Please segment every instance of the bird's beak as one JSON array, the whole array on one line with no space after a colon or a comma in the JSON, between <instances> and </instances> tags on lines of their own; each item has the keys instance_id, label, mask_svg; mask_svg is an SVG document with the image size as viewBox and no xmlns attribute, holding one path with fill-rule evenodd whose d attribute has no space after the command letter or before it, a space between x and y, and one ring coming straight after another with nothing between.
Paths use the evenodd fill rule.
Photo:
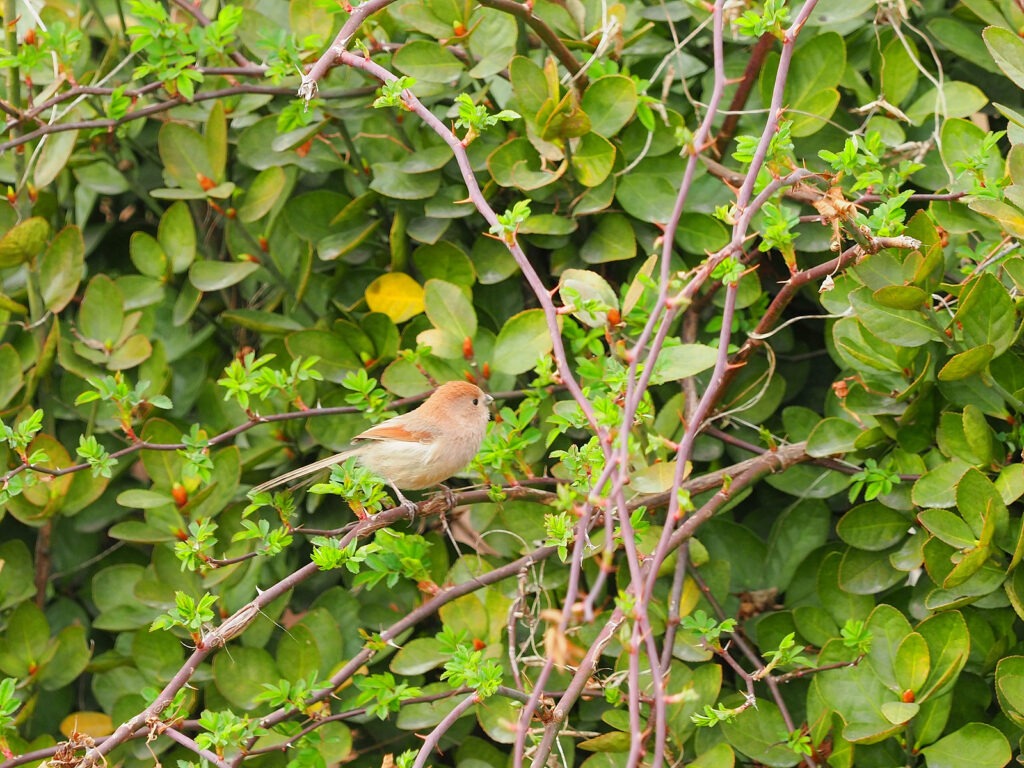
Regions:
<instances>
[{"instance_id":1,"label":"bird's beak","mask_svg":"<svg viewBox=\"0 0 1024 768\"><path fill-rule=\"evenodd\" d=\"M490 405L494 402L494 398L489 394L485 394L485 404L489 406Z\"/></svg>"}]
</instances>

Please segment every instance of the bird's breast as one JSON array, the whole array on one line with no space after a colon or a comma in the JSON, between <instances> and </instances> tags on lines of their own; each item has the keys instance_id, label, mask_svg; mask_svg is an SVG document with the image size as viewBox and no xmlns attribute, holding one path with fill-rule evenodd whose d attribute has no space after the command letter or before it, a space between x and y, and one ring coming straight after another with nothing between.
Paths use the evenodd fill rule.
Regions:
<instances>
[{"instance_id":1,"label":"bird's breast","mask_svg":"<svg viewBox=\"0 0 1024 768\"><path fill-rule=\"evenodd\" d=\"M425 443L387 440L367 440L362 442L356 452L362 464L376 474L390 481L403 490L420 490L437 485L463 469L471 461L479 447L478 443L460 440Z\"/></svg>"}]
</instances>

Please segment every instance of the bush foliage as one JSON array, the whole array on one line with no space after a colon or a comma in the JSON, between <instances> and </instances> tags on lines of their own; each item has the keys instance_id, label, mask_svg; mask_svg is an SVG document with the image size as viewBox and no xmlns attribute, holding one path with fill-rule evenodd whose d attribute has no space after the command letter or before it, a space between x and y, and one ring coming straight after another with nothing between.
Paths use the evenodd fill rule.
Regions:
<instances>
[{"instance_id":1,"label":"bush foliage","mask_svg":"<svg viewBox=\"0 0 1024 768\"><path fill-rule=\"evenodd\" d=\"M0 764L284 766L364 765L813 766L1002 766L1020 753L1024 708L1024 527L1024 359L1020 347L1024 222L1024 11L1012 0L755 2L426 0L196 2L144 0L32 3L6 0L0 172L9 192L0 205L0 453ZM367 426L414 405L433 385L469 378L496 396L495 422L454 499L423 498L412 527L377 479L346 465L309 489L248 495L253 484L342 447Z\"/></svg>"}]
</instances>

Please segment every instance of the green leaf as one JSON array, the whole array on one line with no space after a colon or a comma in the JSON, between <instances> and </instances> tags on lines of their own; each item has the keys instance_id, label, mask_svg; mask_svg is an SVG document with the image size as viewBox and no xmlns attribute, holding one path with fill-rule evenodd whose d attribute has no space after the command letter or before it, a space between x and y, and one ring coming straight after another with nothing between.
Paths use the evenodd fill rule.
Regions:
<instances>
[{"instance_id":1,"label":"green leaf","mask_svg":"<svg viewBox=\"0 0 1024 768\"><path fill-rule=\"evenodd\" d=\"M545 103L537 116L538 120L538 126L541 139L548 142L556 143L582 136L591 131L591 122L589 117L579 106L574 92L569 91L559 101L553 98Z\"/></svg>"},{"instance_id":2,"label":"green leaf","mask_svg":"<svg viewBox=\"0 0 1024 768\"><path fill-rule=\"evenodd\" d=\"M970 526L975 536L981 537L987 520L990 516L997 520L999 529L1005 529L1008 521L1008 512L996 487L987 477L973 467L961 478L956 487L957 506L963 518Z\"/></svg>"},{"instance_id":3,"label":"green leaf","mask_svg":"<svg viewBox=\"0 0 1024 768\"><path fill-rule=\"evenodd\" d=\"M160 243L149 233L138 231L133 233L129 245L131 261L141 274L157 279L165 278L168 266L168 259Z\"/></svg>"},{"instance_id":4,"label":"green leaf","mask_svg":"<svg viewBox=\"0 0 1024 768\"><path fill-rule=\"evenodd\" d=\"M427 281L424 287L423 299L427 316L436 328L453 337L461 344L466 339L471 340L476 336L477 324L476 313L471 302L460 287L442 280L433 279Z\"/></svg>"},{"instance_id":5,"label":"green leaf","mask_svg":"<svg viewBox=\"0 0 1024 768\"><path fill-rule=\"evenodd\" d=\"M563 175L566 167L564 163L552 170L542 163L539 155L527 138L513 138L497 148L487 159L488 169L494 180L500 186L516 188L526 191L538 189L554 182Z\"/></svg>"},{"instance_id":6,"label":"green leaf","mask_svg":"<svg viewBox=\"0 0 1024 768\"><path fill-rule=\"evenodd\" d=\"M389 667L394 673L402 675L420 675L439 667L449 660L450 655L444 651L436 638L428 637L420 637L406 643L396 652L389 662Z\"/></svg>"},{"instance_id":7,"label":"green leaf","mask_svg":"<svg viewBox=\"0 0 1024 768\"><path fill-rule=\"evenodd\" d=\"M783 103L790 111L786 116L794 121L791 130L794 137L810 136L822 128L838 106L839 93L836 88L846 66L846 48L844 39L834 32L826 32L812 37L796 51L791 61L789 75L786 81ZM773 54L767 58L761 73L760 88L764 104L769 104L778 69L779 55Z\"/></svg>"},{"instance_id":8,"label":"green leaf","mask_svg":"<svg viewBox=\"0 0 1024 768\"><path fill-rule=\"evenodd\" d=\"M178 295L174 303L172 314L172 322L174 327L179 328L185 324L190 319L197 309L204 295L192 286L191 282L184 282L179 290Z\"/></svg>"},{"instance_id":9,"label":"green leaf","mask_svg":"<svg viewBox=\"0 0 1024 768\"><path fill-rule=\"evenodd\" d=\"M56 691L72 684L84 671L88 664L92 654L85 627L80 624L72 624L61 629L51 643L53 653L39 671L37 680L42 689L48 691Z\"/></svg>"},{"instance_id":10,"label":"green leaf","mask_svg":"<svg viewBox=\"0 0 1024 768\"><path fill-rule=\"evenodd\" d=\"M872 296L875 302L882 306L894 309L912 310L924 308L929 299L929 294L917 286L909 285L894 285L883 287L875 291Z\"/></svg>"},{"instance_id":11,"label":"green leaf","mask_svg":"<svg viewBox=\"0 0 1024 768\"><path fill-rule=\"evenodd\" d=\"M681 248L688 253L703 256L708 253L714 252L725 246L732 235L722 222L710 215L686 211L680 218L680 226L676 235L676 241ZM741 290L747 283L741 278L740 282ZM750 285L756 285L754 280Z\"/></svg>"},{"instance_id":12,"label":"green leaf","mask_svg":"<svg viewBox=\"0 0 1024 768\"><path fill-rule=\"evenodd\" d=\"M608 323L608 309L618 309L618 297L606 280L595 272L589 270L567 269L561 273L559 284L559 294L564 306L572 306L576 309L571 313L585 325L592 328L602 327ZM606 308L587 310L577 305L575 296L584 307L589 302L596 302Z\"/></svg>"},{"instance_id":13,"label":"green leaf","mask_svg":"<svg viewBox=\"0 0 1024 768\"><path fill-rule=\"evenodd\" d=\"M873 551L880 551L888 549L901 541L908 535L910 524L905 516L899 512L889 508L877 501L872 501L857 506L847 512L836 525L836 533L845 542L855 548Z\"/></svg>"},{"instance_id":14,"label":"green leaf","mask_svg":"<svg viewBox=\"0 0 1024 768\"><path fill-rule=\"evenodd\" d=\"M425 280L438 279L467 288L472 287L477 279L475 263L477 259L471 259L457 244L446 241L419 246L412 254L412 262ZM497 244L500 249L507 254L507 249L501 243L488 238L489 242Z\"/></svg>"},{"instance_id":15,"label":"green leaf","mask_svg":"<svg viewBox=\"0 0 1024 768\"><path fill-rule=\"evenodd\" d=\"M79 311L77 327L83 337L111 346L120 336L124 322L123 297L113 281L105 275L96 275L88 283Z\"/></svg>"},{"instance_id":16,"label":"green leaf","mask_svg":"<svg viewBox=\"0 0 1024 768\"><path fill-rule=\"evenodd\" d=\"M419 200L431 197L437 193L442 178L439 172L419 173L408 173L400 162L384 162L372 164L372 180L369 188L386 197L402 200Z\"/></svg>"},{"instance_id":17,"label":"green leaf","mask_svg":"<svg viewBox=\"0 0 1024 768\"><path fill-rule=\"evenodd\" d=\"M954 17L943 16L931 20L927 26L928 31L945 47L961 58L994 73L999 73L1000 69L994 62L978 32L978 26L961 21Z\"/></svg>"},{"instance_id":18,"label":"green leaf","mask_svg":"<svg viewBox=\"0 0 1024 768\"><path fill-rule=\"evenodd\" d=\"M962 615L956 611L946 611L929 616L917 626L917 630L925 639L928 645L931 667L926 683L918 698L922 700L927 697L938 695L952 688L957 676L966 663L970 647L970 634Z\"/></svg>"},{"instance_id":19,"label":"green leaf","mask_svg":"<svg viewBox=\"0 0 1024 768\"><path fill-rule=\"evenodd\" d=\"M512 59L515 54L519 33L518 22L514 17L496 9L478 7L471 19L480 21L470 42L474 60L478 59L468 74L475 79L487 78L509 69Z\"/></svg>"},{"instance_id":20,"label":"green leaf","mask_svg":"<svg viewBox=\"0 0 1024 768\"><path fill-rule=\"evenodd\" d=\"M204 193L200 178L215 182L219 181L211 163L206 143L202 136L195 130L181 123L175 122L165 122L160 129L158 136L159 153L166 173L182 190Z\"/></svg>"},{"instance_id":21,"label":"green leaf","mask_svg":"<svg viewBox=\"0 0 1024 768\"><path fill-rule=\"evenodd\" d=\"M968 203L971 210L993 219L997 222L1002 230L1018 238L1024 238L1024 213L1019 208L1001 201L989 198L975 198Z\"/></svg>"},{"instance_id":22,"label":"green leaf","mask_svg":"<svg viewBox=\"0 0 1024 768\"><path fill-rule=\"evenodd\" d=\"M591 264L597 264L614 261L628 260L636 255L636 240L632 224L627 217L619 214L609 214L601 217L596 228L583 243L580 254L584 262Z\"/></svg>"},{"instance_id":23,"label":"green leaf","mask_svg":"<svg viewBox=\"0 0 1024 768\"><path fill-rule=\"evenodd\" d=\"M0 407L6 406L21 388L23 383L21 360L13 346L7 342L0 346Z\"/></svg>"},{"instance_id":24,"label":"green leaf","mask_svg":"<svg viewBox=\"0 0 1024 768\"><path fill-rule=\"evenodd\" d=\"M898 610L890 605L882 603L872 610L864 628L872 635L872 641L868 656L875 677L888 689L895 690L897 685L894 665L897 651L904 638L913 630L906 617Z\"/></svg>"},{"instance_id":25,"label":"green leaf","mask_svg":"<svg viewBox=\"0 0 1024 768\"><path fill-rule=\"evenodd\" d=\"M241 309L222 312L220 316L224 322L262 333L274 334L302 330L303 326L293 319L271 312L258 310Z\"/></svg>"},{"instance_id":26,"label":"green leaf","mask_svg":"<svg viewBox=\"0 0 1024 768\"><path fill-rule=\"evenodd\" d=\"M691 768L734 768L736 761L735 755L731 747L722 741L713 746L704 750L691 761L686 764Z\"/></svg>"},{"instance_id":27,"label":"green leaf","mask_svg":"<svg viewBox=\"0 0 1024 768\"><path fill-rule=\"evenodd\" d=\"M321 680L329 677L332 665L332 661L340 657L343 651L343 638L338 625L326 608L318 607L306 612L298 623L289 628L289 635L293 635L289 641L287 636L281 639L276 650L276 658L280 669L288 669L288 677L292 679L299 677L308 678L310 674L317 673ZM293 668L298 661L302 668Z\"/></svg>"},{"instance_id":28,"label":"green leaf","mask_svg":"<svg viewBox=\"0 0 1024 768\"><path fill-rule=\"evenodd\" d=\"M335 224L337 220L345 217L348 206L355 203L352 197L328 190L316 190L289 198L285 203L283 209L283 217L298 237L309 242L316 242L337 231ZM357 218L365 218L367 211L361 206L355 211ZM378 198L372 193L367 193L373 200Z\"/></svg>"},{"instance_id":29,"label":"green leaf","mask_svg":"<svg viewBox=\"0 0 1024 768\"><path fill-rule=\"evenodd\" d=\"M180 669L183 659L183 650L181 645L171 633L165 632L151 632L144 629L134 632L131 643L131 655L137 661L141 668L154 675L158 680L169 680Z\"/></svg>"},{"instance_id":30,"label":"green leaf","mask_svg":"<svg viewBox=\"0 0 1024 768\"><path fill-rule=\"evenodd\" d=\"M304 40L311 36L322 42L327 40L335 28L333 15L323 4L319 4L314 0L293 0L288 6L288 17L290 29L296 40Z\"/></svg>"},{"instance_id":31,"label":"green leaf","mask_svg":"<svg viewBox=\"0 0 1024 768\"><path fill-rule=\"evenodd\" d=\"M577 742L577 748L590 752L603 753L628 753L632 738L630 733L619 731L611 731Z\"/></svg>"},{"instance_id":32,"label":"green leaf","mask_svg":"<svg viewBox=\"0 0 1024 768\"><path fill-rule=\"evenodd\" d=\"M227 162L228 146L227 123L224 104L218 99L213 104L205 126L204 137L208 154L213 172L213 179L223 179Z\"/></svg>"},{"instance_id":33,"label":"green leaf","mask_svg":"<svg viewBox=\"0 0 1024 768\"><path fill-rule=\"evenodd\" d=\"M33 217L15 225L6 232L0 240L0 269L14 267L36 257L42 250L51 231L49 223L43 217Z\"/></svg>"},{"instance_id":34,"label":"green leaf","mask_svg":"<svg viewBox=\"0 0 1024 768\"><path fill-rule=\"evenodd\" d=\"M111 354L107 362L107 367L111 370L126 370L135 367L149 358L152 353L152 345L146 336L140 333L132 335L116 348Z\"/></svg>"},{"instance_id":35,"label":"green leaf","mask_svg":"<svg viewBox=\"0 0 1024 768\"><path fill-rule=\"evenodd\" d=\"M608 179L614 165L616 157L615 145L594 131L581 137L577 146L571 157L571 165L576 179L586 187L596 187Z\"/></svg>"},{"instance_id":36,"label":"green leaf","mask_svg":"<svg viewBox=\"0 0 1024 768\"><path fill-rule=\"evenodd\" d=\"M927 768L1001 768L1011 761L1012 752L1005 736L995 727L986 723L971 722L920 751L926 758Z\"/></svg>"},{"instance_id":37,"label":"green leaf","mask_svg":"<svg viewBox=\"0 0 1024 768\"><path fill-rule=\"evenodd\" d=\"M948 119L942 124L941 135L942 144L941 151L941 159L947 166L952 167L954 163L970 162L977 153L979 145L985 139L986 132L966 119ZM1003 174L1002 159L998 152L992 152L987 163L981 171L986 178L996 179ZM953 187L954 190L965 190L970 189L972 174L964 173ZM941 175L947 176L944 170Z\"/></svg>"},{"instance_id":38,"label":"green leaf","mask_svg":"<svg viewBox=\"0 0 1024 768\"><path fill-rule=\"evenodd\" d=\"M149 509L163 506L174 503L174 499L168 493L144 489L132 489L122 492L117 496L116 500L119 505L131 508L142 509Z\"/></svg>"},{"instance_id":39,"label":"green leaf","mask_svg":"<svg viewBox=\"0 0 1024 768\"><path fill-rule=\"evenodd\" d=\"M824 671L815 676L812 685L827 705L833 709L842 717L846 724L843 730L843 737L849 741L871 743L876 742L895 732L900 727L886 717L882 707L885 702L892 700L892 693L882 683L870 664L861 664L856 666ZM849 661L849 651L843 648L840 641L832 640L824 646L818 660L821 665Z\"/></svg>"},{"instance_id":40,"label":"green leaf","mask_svg":"<svg viewBox=\"0 0 1024 768\"><path fill-rule=\"evenodd\" d=\"M381 223L378 219L364 219L359 223L344 230L327 236L316 242L316 251L319 258L326 261L337 259L353 252L366 242L379 227Z\"/></svg>"},{"instance_id":41,"label":"green leaf","mask_svg":"<svg viewBox=\"0 0 1024 768\"><path fill-rule=\"evenodd\" d=\"M715 348L700 344L682 344L664 348L654 364L654 370L651 377L651 384L660 384L672 381L680 381L693 376L714 366L717 359L718 352Z\"/></svg>"},{"instance_id":42,"label":"green leaf","mask_svg":"<svg viewBox=\"0 0 1024 768\"><path fill-rule=\"evenodd\" d=\"M959 481L970 468L969 464L961 459L954 457L949 461L939 464L920 477L914 484L912 492L912 497L914 504L920 507L935 507L948 508L956 505L956 487Z\"/></svg>"},{"instance_id":43,"label":"green leaf","mask_svg":"<svg viewBox=\"0 0 1024 768\"><path fill-rule=\"evenodd\" d=\"M942 100L938 99L939 91L933 87L927 90L908 107L905 113L914 125L922 125L935 114L945 117L965 118L981 110L988 102L988 98L980 88L968 82L947 80L942 83Z\"/></svg>"},{"instance_id":44,"label":"green leaf","mask_svg":"<svg viewBox=\"0 0 1024 768\"><path fill-rule=\"evenodd\" d=\"M275 166L262 170L251 183L244 197L244 201L238 210L238 217L241 222L251 223L257 221L270 212L285 191L286 175L282 168Z\"/></svg>"},{"instance_id":45,"label":"green leaf","mask_svg":"<svg viewBox=\"0 0 1024 768\"><path fill-rule=\"evenodd\" d=\"M254 710L257 706L256 697L264 691L263 683L278 680L279 672L273 659L267 651L261 648L252 648L237 644L232 647L230 654L219 654L214 657L212 669L214 683L221 694L230 704L243 710Z\"/></svg>"},{"instance_id":46,"label":"green leaf","mask_svg":"<svg viewBox=\"0 0 1024 768\"><path fill-rule=\"evenodd\" d=\"M930 533L954 548L963 550L975 547L978 542L969 525L960 517L944 509L930 509L921 511L918 515L919 521Z\"/></svg>"},{"instance_id":47,"label":"green leaf","mask_svg":"<svg viewBox=\"0 0 1024 768\"><path fill-rule=\"evenodd\" d=\"M956 322L963 326L965 342L973 347L983 344L991 344L995 350L995 357L1003 353L1013 342L1016 335L1014 324L1015 315L1013 301L1007 291L990 272L984 272L977 280L970 284L966 292L962 297L955 316Z\"/></svg>"},{"instance_id":48,"label":"green leaf","mask_svg":"<svg viewBox=\"0 0 1024 768\"><path fill-rule=\"evenodd\" d=\"M990 26L983 30L982 35L985 43L994 62L1003 73L1020 88L1024 90L1024 42L1013 32L1002 27Z\"/></svg>"},{"instance_id":49,"label":"green leaf","mask_svg":"<svg viewBox=\"0 0 1024 768\"><path fill-rule=\"evenodd\" d=\"M445 47L435 41L419 39L407 42L400 46L393 57L392 64L399 71L420 81L430 83L450 83L457 80L464 70L464 64Z\"/></svg>"},{"instance_id":50,"label":"green leaf","mask_svg":"<svg viewBox=\"0 0 1024 768\"><path fill-rule=\"evenodd\" d=\"M988 423L985 416L979 408L972 404L966 404L964 408L962 419L965 438L971 450L979 459L982 465L993 465L996 461L996 435ZM986 490L994 490L988 483Z\"/></svg>"},{"instance_id":51,"label":"green leaf","mask_svg":"<svg viewBox=\"0 0 1024 768\"><path fill-rule=\"evenodd\" d=\"M34 171L34 181L37 188L44 188L54 181L67 164L75 147L79 132L77 130L63 131L44 137Z\"/></svg>"},{"instance_id":52,"label":"green leaf","mask_svg":"<svg viewBox=\"0 0 1024 768\"><path fill-rule=\"evenodd\" d=\"M98 194L109 195L115 195L122 194L131 189L131 185L122 173L109 162L103 161L97 161L73 167L73 173L80 186Z\"/></svg>"},{"instance_id":53,"label":"green leaf","mask_svg":"<svg viewBox=\"0 0 1024 768\"><path fill-rule=\"evenodd\" d=\"M529 120L535 122L536 116L549 96L548 84L542 68L533 61L523 56L516 56L511 61L509 73L515 99L515 108Z\"/></svg>"},{"instance_id":54,"label":"green leaf","mask_svg":"<svg viewBox=\"0 0 1024 768\"><path fill-rule=\"evenodd\" d=\"M451 148L446 144L441 144L436 146L426 147L410 155L402 162L400 167L403 172L411 174L421 174L442 169L452 158Z\"/></svg>"},{"instance_id":55,"label":"green leaf","mask_svg":"<svg viewBox=\"0 0 1024 768\"><path fill-rule=\"evenodd\" d=\"M519 228L519 232L525 234L536 234L557 236L570 234L578 230L578 224L573 219L549 214L532 214Z\"/></svg>"},{"instance_id":56,"label":"green leaf","mask_svg":"<svg viewBox=\"0 0 1024 768\"><path fill-rule=\"evenodd\" d=\"M625 212L641 221L655 223L668 221L672 215L682 177L682 163L667 163L657 158L645 158L629 173L618 179L615 196Z\"/></svg>"},{"instance_id":57,"label":"green leaf","mask_svg":"<svg viewBox=\"0 0 1024 768\"><path fill-rule=\"evenodd\" d=\"M195 227L187 203L179 201L170 206L161 218L158 230L157 239L164 252L168 257L174 273L180 273L189 268L196 256L196 234Z\"/></svg>"},{"instance_id":58,"label":"green leaf","mask_svg":"<svg viewBox=\"0 0 1024 768\"><path fill-rule=\"evenodd\" d=\"M4 567L0 572L0 608L6 610L31 598L36 591L33 579L33 568L32 557L24 542L18 538L0 544L0 562L4 562Z\"/></svg>"},{"instance_id":59,"label":"green leaf","mask_svg":"<svg viewBox=\"0 0 1024 768\"><path fill-rule=\"evenodd\" d=\"M839 585L844 590L856 595L871 595L880 593L906 579L906 574L893 566L887 552L880 552L851 548L844 553L839 566Z\"/></svg>"},{"instance_id":60,"label":"green leaf","mask_svg":"<svg viewBox=\"0 0 1024 768\"><path fill-rule=\"evenodd\" d=\"M0 672L11 677L28 678L46 652L50 634L49 625L43 613L33 602L23 602L7 618L5 630L0 639Z\"/></svg>"},{"instance_id":61,"label":"green leaf","mask_svg":"<svg viewBox=\"0 0 1024 768\"><path fill-rule=\"evenodd\" d=\"M80 229L74 225L63 228L54 238L49 247L39 260L39 275L40 291L46 308L52 312L58 313L66 307L74 297L82 278L85 258L85 243Z\"/></svg>"},{"instance_id":62,"label":"green leaf","mask_svg":"<svg viewBox=\"0 0 1024 768\"><path fill-rule=\"evenodd\" d=\"M217 291L236 285L260 268L259 264L251 262L234 262L212 261L203 260L194 262L189 269L189 280L199 291Z\"/></svg>"},{"instance_id":63,"label":"green leaf","mask_svg":"<svg viewBox=\"0 0 1024 768\"><path fill-rule=\"evenodd\" d=\"M474 241L470 255L480 283L484 285L490 285L501 282L517 272L519 267L514 257L503 243L491 237L480 236Z\"/></svg>"},{"instance_id":64,"label":"green leaf","mask_svg":"<svg viewBox=\"0 0 1024 768\"><path fill-rule=\"evenodd\" d=\"M901 691L911 691L917 693L924 685L930 671L930 658L927 644L920 634L914 632L907 635L900 644L897 650L894 665L898 685Z\"/></svg>"},{"instance_id":65,"label":"green leaf","mask_svg":"<svg viewBox=\"0 0 1024 768\"><path fill-rule=\"evenodd\" d=\"M978 574L986 565L991 553L990 547L981 545L962 554L959 560L941 582L942 590L953 593L957 597L961 596L954 592ZM994 589L998 584L997 582L992 588Z\"/></svg>"},{"instance_id":66,"label":"green leaf","mask_svg":"<svg viewBox=\"0 0 1024 768\"><path fill-rule=\"evenodd\" d=\"M552 347L552 341L543 311L539 309L529 309L512 316L502 327L497 337L492 355L491 365L494 370L513 375L523 373L534 368L539 358L548 354Z\"/></svg>"},{"instance_id":67,"label":"green leaf","mask_svg":"<svg viewBox=\"0 0 1024 768\"><path fill-rule=\"evenodd\" d=\"M758 700L756 708L748 709L732 721L722 723L721 728L727 742L737 751L766 766L777 768L786 768L800 764L800 756L788 748L785 743L785 737L788 732L779 709L772 701Z\"/></svg>"},{"instance_id":68,"label":"green leaf","mask_svg":"<svg viewBox=\"0 0 1024 768\"><path fill-rule=\"evenodd\" d=\"M886 719L893 724L902 724L908 722L916 716L920 710L920 705L916 703L909 703L889 701L885 702L881 705L881 710Z\"/></svg>"},{"instance_id":69,"label":"green leaf","mask_svg":"<svg viewBox=\"0 0 1024 768\"><path fill-rule=\"evenodd\" d=\"M1024 656L1015 655L1002 658L996 666L994 684L1000 706L1006 716L1019 728L1024 727Z\"/></svg>"},{"instance_id":70,"label":"green leaf","mask_svg":"<svg viewBox=\"0 0 1024 768\"><path fill-rule=\"evenodd\" d=\"M925 318L922 312L893 309L876 303L868 288L862 288L849 294L849 299L859 319L871 333L883 340L899 346L914 347L923 345L937 338L939 333Z\"/></svg>"},{"instance_id":71,"label":"green leaf","mask_svg":"<svg viewBox=\"0 0 1024 768\"><path fill-rule=\"evenodd\" d=\"M885 47L881 53L882 60L880 74L883 97L892 105L899 106L907 96L912 93L920 76L918 58L918 52L913 40L900 36L894 36Z\"/></svg>"},{"instance_id":72,"label":"green leaf","mask_svg":"<svg viewBox=\"0 0 1024 768\"><path fill-rule=\"evenodd\" d=\"M806 499L787 506L780 513L772 525L768 539L768 545L764 560L764 572L771 583L782 589L788 588L805 559L818 551L830 539L832 514L823 502L812 499Z\"/></svg>"},{"instance_id":73,"label":"green leaf","mask_svg":"<svg viewBox=\"0 0 1024 768\"><path fill-rule=\"evenodd\" d=\"M609 75L596 79L590 83L583 95L581 105L590 118L592 131L606 138L614 137L633 116L636 110L638 99L635 86L630 78L620 75Z\"/></svg>"},{"instance_id":74,"label":"green leaf","mask_svg":"<svg viewBox=\"0 0 1024 768\"><path fill-rule=\"evenodd\" d=\"M840 454L854 450L856 440L864 432L862 427L848 420L836 417L829 417L824 419L816 425L807 440L807 454L814 457L825 457Z\"/></svg>"},{"instance_id":75,"label":"green leaf","mask_svg":"<svg viewBox=\"0 0 1024 768\"><path fill-rule=\"evenodd\" d=\"M995 354L995 348L990 344L983 344L952 356L939 371L937 376L940 381L959 381L979 374L986 370L989 363Z\"/></svg>"},{"instance_id":76,"label":"green leaf","mask_svg":"<svg viewBox=\"0 0 1024 768\"><path fill-rule=\"evenodd\" d=\"M352 344L354 333L337 333L312 329L297 332L288 336L285 341L287 349L293 357L309 358L316 355L319 359L315 367L327 381L339 383L350 373L363 367L359 354Z\"/></svg>"}]
</instances>

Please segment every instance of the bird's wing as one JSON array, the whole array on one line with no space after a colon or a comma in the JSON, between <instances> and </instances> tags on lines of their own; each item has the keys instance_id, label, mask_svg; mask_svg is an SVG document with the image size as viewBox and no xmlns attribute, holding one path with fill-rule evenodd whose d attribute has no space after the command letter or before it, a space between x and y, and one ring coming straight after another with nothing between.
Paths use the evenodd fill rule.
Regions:
<instances>
[{"instance_id":1,"label":"bird's wing","mask_svg":"<svg viewBox=\"0 0 1024 768\"><path fill-rule=\"evenodd\" d=\"M431 443L435 434L426 430L410 430L400 422L396 423L397 419L392 419L370 428L353 438L353 442L364 440L388 440L420 444ZM286 484L328 468L340 462L353 453L358 454L359 448L338 453L281 475L253 488L250 493L265 491Z\"/></svg>"},{"instance_id":2,"label":"bird's wing","mask_svg":"<svg viewBox=\"0 0 1024 768\"><path fill-rule=\"evenodd\" d=\"M314 462L281 475L257 486L252 489L251 493L266 491L328 468L345 459L352 451L345 451Z\"/></svg>"},{"instance_id":3,"label":"bird's wing","mask_svg":"<svg viewBox=\"0 0 1024 768\"><path fill-rule=\"evenodd\" d=\"M401 442L422 443L431 443L435 436L432 432L425 430L411 430L400 423L393 423L393 420L389 420L366 430L355 437L352 441L367 440L392 440Z\"/></svg>"}]
</instances>

